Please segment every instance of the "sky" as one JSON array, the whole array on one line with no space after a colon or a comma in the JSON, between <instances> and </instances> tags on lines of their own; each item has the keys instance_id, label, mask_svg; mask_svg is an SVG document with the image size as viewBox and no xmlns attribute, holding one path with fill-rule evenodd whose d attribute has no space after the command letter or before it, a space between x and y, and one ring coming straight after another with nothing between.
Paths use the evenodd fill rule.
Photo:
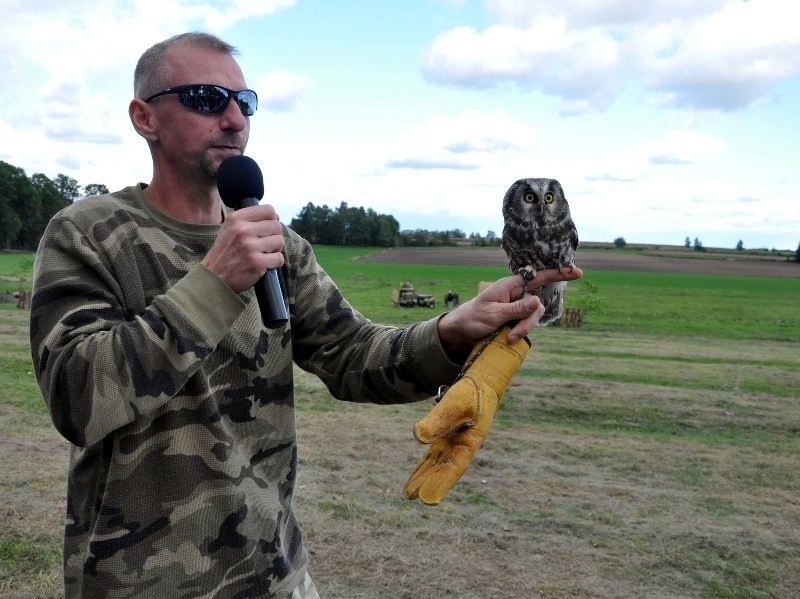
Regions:
<instances>
[{"instance_id":1,"label":"sky","mask_svg":"<svg viewBox=\"0 0 800 599\"><path fill-rule=\"evenodd\" d=\"M800 10L787 0L473 0L226 0L39 0L0 0L0 159L33 174L72 176L79 184L102 183L112 190L150 180L152 167L146 143L134 132L127 115L134 65L147 46L190 29L214 33L238 48L246 82L260 96L247 151L265 173L265 198L287 223L309 203L337 208L342 202L395 216L402 229L459 230L482 235L502 233L501 199L514 180L544 176L561 181L582 241L643 243L682 245L687 237L708 247L797 249L800 237Z\"/></svg>"}]
</instances>

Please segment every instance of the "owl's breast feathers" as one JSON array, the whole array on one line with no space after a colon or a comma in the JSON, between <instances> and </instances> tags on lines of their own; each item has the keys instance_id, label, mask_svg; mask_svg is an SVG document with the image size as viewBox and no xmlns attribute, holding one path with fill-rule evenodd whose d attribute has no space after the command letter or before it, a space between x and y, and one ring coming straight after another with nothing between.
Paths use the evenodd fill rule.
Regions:
<instances>
[{"instance_id":1,"label":"owl's breast feathers","mask_svg":"<svg viewBox=\"0 0 800 599\"><path fill-rule=\"evenodd\" d=\"M508 257L510 269L512 273L523 267L531 266L538 270L563 266L574 264L575 251L578 246L578 240L576 228L570 216L566 215L562 220L549 222L545 224L528 221L531 226L513 227L513 231L504 229L502 240L502 246Z\"/></svg>"}]
</instances>

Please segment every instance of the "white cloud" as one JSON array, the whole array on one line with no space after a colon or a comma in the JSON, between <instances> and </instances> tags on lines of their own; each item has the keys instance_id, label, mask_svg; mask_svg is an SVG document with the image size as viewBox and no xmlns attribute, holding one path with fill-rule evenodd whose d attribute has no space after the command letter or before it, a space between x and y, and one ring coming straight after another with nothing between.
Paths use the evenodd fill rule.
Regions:
<instances>
[{"instance_id":1,"label":"white cloud","mask_svg":"<svg viewBox=\"0 0 800 599\"><path fill-rule=\"evenodd\" d=\"M435 115L422 124L408 129L394 142L387 165L392 168L433 169L451 169L468 170L477 169L496 153L505 153L526 147L535 141L536 135L530 128L512 121L502 112L489 113L477 111L469 111L454 117Z\"/></svg>"},{"instance_id":2,"label":"white cloud","mask_svg":"<svg viewBox=\"0 0 800 599\"><path fill-rule=\"evenodd\" d=\"M666 94L668 99L680 106L726 110L741 108L761 99L777 81L800 73L800 33L785 2L778 0L759 0L748 2L729 2L717 12L693 23L682 23L680 27L672 26L668 32L662 29L660 41L654 36L646 39L642 46L646 50L640 69L647 85Z\"/></svg>"},{"instance_id":3,"label":"white cloud","mask_svg":"<svg viewBox=\"0 0 800 599\"><path fill-rule=\"evenodd\" d=\"M207 27L212 32L219 33L223 32L238 22L271 15L281 10L294 6L296 0L234 0L226 2L216 2L210 1L200 5L199 9L202 14ZM190 7L194 3L188 2Z\"/></svg>"},{"instance_id":4,"label":"white cloud","mask_svg":"<svg viewBox=\"0 0 800 599\"><path fill-rule=\"evenodd\" d=\"M587 176L592 180L633 181L647 174L651 169L660 165L677 164L690 164L714 158L725 152L726 145L723 141L709 134L691 131L670 131L654 141L636 143L601 160L593 172Z\"/></svg>"},{"instance_id":5,"label":"white cloud","mask_svg":"<svg viewBox=\"0 0 800 599\"><path fill-rule=\"evenodd\" d=\"M487 88L512 83L526 89L539 89L546 93L563 97L570 102L565 112L573 112L577 109L605 109L617 91L612 75L620 61L617 44L609 33L598 30L571 31L563 18L541 17L525 27L493 25L480 32L470 27L458 27L437 36L423 56L422 71L427 80L436 83L481 88Z\"/></svg>"},{"instance_id":6,"label":"white cloud","mask_svg":"<svg viewBox=\"0 0 800 599\"><path fill-rule=\"evenodd\" d=\"M111 188L132 183L129 172L140 173L149 166L146 147L132 130L127 114L127 99L133 96L133 68L140 54L151 44L188 30L206 30L220 34L239 20L258 18L292 6L295 0L263 0L259 2L208 0L111 0L106 2L45 0L35 3L11 2L0 0L0 20L3 24L3 35L0 39L0 100L4 107L0 120L0 132L7 131L2 157L14 164L24 164L29 172L43 172L50 177L63 168L73 176L106 183Z\"/></svg>"},{"instance_id":7,"label":"white cloud","mask_svg":"<svg viewBox=\"0 0 800 599\"><path fill-rule=\"evenodd\" d=\"M303 75L291 73L285 70L276 70L269 73L259 82L256 90L258 94L260 103L275 111L282 112L292 111L303 98L306 91L312 84L311 79Z\"/></svg>"},{"instance_id":8,"label":"white cloud","mask_svg":"<svg viewBox=\"0 0 800 599\"><path fill-rule=\"evenodd\" d=\"M739 109L763 98L777 81L800 73L800 33L783 0L681 0L632 3L627 0L588 2L584 0L549 0L533 3L520 0L487 0L488 9L501 21L480 31L470 27L457 27L436 36L422 57L422 72L428 82L474 88L492 88L510 84L562 98L564 115L606 110L624 88L640 79L649 90L661 94L661 101L672 105L725 111Z\"/></svg>"},{"instance_id":9,"label":"white cloud","mask_svg":"<svg viewBox=\"0 0 800 599\"><path fill-rule=\"evenodd\" d=\"M716 157L726 150L726 143L711 134L689 131L670 131L652 143L645 145L645 151L650 162L656 164L672 163L683 164L698 162Z\"/></svg>"},{"instance_id":10,"label":"white cloud","mask_svg":"<svg viewBox=\"0 0 800 599\"><path fill-rule=\"evenodd\" d=\"M99 3L86 0L76 0L68 3L52 1L32 3L8 8L0 7L0 17L9 36L0 43L0 51L8 48L9 52L0 52L0 97L9 108L6 113L51 114L54 98L59 104L63 119L71 119L75 124L50 128L55 131L88 132L88 139L95 139L107 124L96 120L97 98L105 96L114 84L125 84L132 91L133 66L141 53L148 45L187 30L202 29L220 32L239 20L264 16L293 5L295 0L266 0L256 3L238 0L234 2L179 0L119 0ZM19 91L23 80L28 91L21 103Z\"/></svg>"},{"instance_id":11,"label":"white cloud","mask_svg":"<svg viewBox=\"0 0 800 599\"><path fill-rule=\"evenodd\" d=\"M579 27L593 27L637 25L668 21L677 18L698 18L713 12L730 0L650 0L646 2L632 2L628 0L540 0L533 2L526 0L486 0L487 9L505 23L510 24L531 22L544 15L569 18L571 23Z\"/></svg>"}]
</instances>

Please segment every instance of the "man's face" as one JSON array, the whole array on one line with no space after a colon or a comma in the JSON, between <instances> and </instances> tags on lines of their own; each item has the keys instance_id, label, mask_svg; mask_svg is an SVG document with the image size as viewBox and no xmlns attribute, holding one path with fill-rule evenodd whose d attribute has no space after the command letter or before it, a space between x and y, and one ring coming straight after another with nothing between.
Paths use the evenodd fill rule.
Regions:
<instances>
[{"instance_id":1,"label":"man's face","mask_svg":"<svg viewBox=\"0 0 800 599\"><path fill-rule=\"evenodd\" d=\"M206 177L214 181L220 163L228 156L243 154L249 137L249 118L243 115L235 99L230 101L222 113L204 113L182 105L177 94L169 94L153 99L151 103L157 122L158 145L168 168L174 169L185 175ZM213 50L188 46L176 46L169 50L166 61L170 70L169 87L192 84L212 84L235 90L241 90L247 87L241 69L233 58L227 54Z\"/></svg>"}]
</instances>

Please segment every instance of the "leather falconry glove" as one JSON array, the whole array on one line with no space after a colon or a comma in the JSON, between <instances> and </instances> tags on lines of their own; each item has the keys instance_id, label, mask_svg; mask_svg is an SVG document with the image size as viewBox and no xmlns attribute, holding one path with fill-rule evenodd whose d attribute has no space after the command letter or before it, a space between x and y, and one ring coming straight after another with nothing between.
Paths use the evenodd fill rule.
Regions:
<instances>
[{"instance_id":1,"label":"leather falconry glove","mask_svg":"<svg viewBox=\"0 0 800 599\"><path fill-rule=\"evenodd\" d=\"M404 495L410 499L419 499L426 505L438 505L466 471L474 456L488 434L495 414L512 377L520 366L530 348L530 341L524 337L511 346L506 341L510 328L506 326L475 345L460 376L428 414L415 425L414 434L419 442L431 445L404 487Z\"/></svg>"}]
</instances>

